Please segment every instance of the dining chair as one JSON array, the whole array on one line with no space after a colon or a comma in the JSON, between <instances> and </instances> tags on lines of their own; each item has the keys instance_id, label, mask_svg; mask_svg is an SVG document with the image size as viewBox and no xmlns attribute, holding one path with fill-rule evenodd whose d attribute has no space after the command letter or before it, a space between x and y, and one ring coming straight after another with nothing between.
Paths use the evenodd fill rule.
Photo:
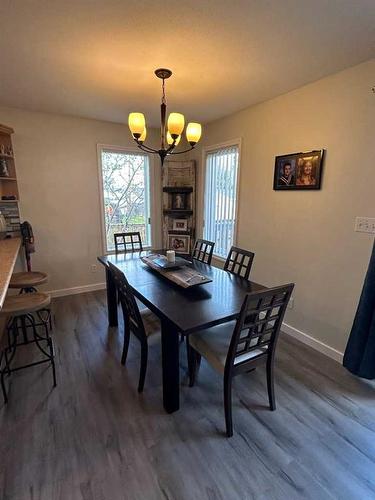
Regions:
<instances>
[{"instance_id":1,"label":"dining chair","mask_svg":"<svg viewBox=\"0 0 375 500\"><path fill-rule=\"evenodd\" d=\"M239 247L232 246L229 252L223 269L235 275L248 280L255 254L253 252L239 248Z\"/></svg>"},{"instance_id":2,"label":"dining chair","mask_svg":"<svg viewBox=\"0 0 375 500\"><path fill-rule=\"evenodd\" d=\"M143 250L142 241L141 237L140 232L124 232L122 233L114 233L115 252L116 254L120 253L135 252L139 252ZM136 299L137 302L142 310L145 306ZM120 303L120 299L118 296L118 304Z\"/></svg>"},{"instance_id":3,"label":"dining chair","mask_svg":"<svg viewBox=\"0 0 375 500\"><path fill-rule=\"evenodd\" d=\"M227 437L233 436L232 410L232 380L234 376L247 372L262 364L266 364L268 396L271 411L276 409L274 386L274 367L275 353L280 330L288 302L295 284L286 285L247 294L245 298L237 321L228 322L190 335L187 339L189 378L190 386L193 387L202 355L211 366L223 376L224 388L224 402L226 429Z\"/></svg>"},{"instance_id":4,"label":"dining chair","mask_svg":"<svg viewBox=\"0 0 375 500\"><path fill-rule=\"evenodd\" d=\"M207 240L201 239L197 239L194 246L192 254L192 258L199 261L210 265L211 263L215 243Z\"/></svg>"},{"instance_id":5,"label":"dining chair","mask_svg":"<svg viewBox=\"0 0 375 500\"><path fill-rule=\"evenodd\" d=\"M142 241L141 237L140 232L124 232L122 233L114 233L115 253L125 252L130 251L130 252L141 251L143 250Z\"/></svg>"},{"instance_id":6,"label":"dining chair","mask_svg":"<svg viewBox=\"0 0 375 500\"><path fill-rule=\"evenodd\" d=\"M159 340L161 331L159 318L148 309L144 309L140 310L137 303L131 288L123 272L110 262L108 263L117 291L122 309L124 321L124 340L121 360L121 364L125 366L129 347L130 333L134 334L141 344L141 359L138 392L143 391L147 367L148 351L149 343Z\"/></svg>"}]
</instances>

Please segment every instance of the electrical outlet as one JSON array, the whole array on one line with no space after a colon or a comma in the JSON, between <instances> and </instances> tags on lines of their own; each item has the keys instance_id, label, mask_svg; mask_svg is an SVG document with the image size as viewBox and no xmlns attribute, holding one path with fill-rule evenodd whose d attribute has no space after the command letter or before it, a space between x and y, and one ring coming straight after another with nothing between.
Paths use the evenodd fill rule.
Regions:
<instances>
[{"instance_id":1,"label":"electrical outlet","mask_svg":"<svg viewBox=\"0 0 375 500\"><path fill-rule=\"evenodd\" d=\"M90 268L92 273L96 273L97 271L97 266L96 264L92 264Z\"/></svg>"},{"instance_id":2,"label":"electrical outlet","mask_svg":"<svg viewBox=\"0 0 375 500\"><path fill-rule=\"evenodd\" d=\"M375 233L375 218L363 217L356 217L355 222L355 230L356 232Z\"/></svg>"},{"instance_id":3,"label":"electrical outlet","mask_svg":"<svg viewBox=\"0 0 375 500\"><path fill-rule=\"evenodd\" d=\"M288 309L293 309L294 307L294 297L290 297L290 299L288 303Z\"/></svg>"}]
</instances>

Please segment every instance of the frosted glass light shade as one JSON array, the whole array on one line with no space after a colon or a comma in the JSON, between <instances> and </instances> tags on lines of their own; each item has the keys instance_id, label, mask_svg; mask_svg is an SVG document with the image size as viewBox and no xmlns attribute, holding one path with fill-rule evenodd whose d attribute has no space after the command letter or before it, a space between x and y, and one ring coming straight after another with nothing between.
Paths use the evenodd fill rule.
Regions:
<instances>
[{"instance_id":1,"label":"frosted glass light shade","mask_svg":"<svg viewBox=\"0 0 375 500\"><path fill-rule=\"evenodd\" d=\"M128 123L130 130L132 134L142 134L145 128L145 118L143 114L143 113L132 112L131 114L130 112L128 119Z\"/></svg>"},{"instance_id":2,"label":"frosted glass light shade","mask_svg":"<svg viewBox=\"0 0 375 500\"><path fill-rule=\"evenodd\" d=\"M169 115L167 124L169 133L173 136L174 135L181 135L182 132L184 128L185 122L184 116L180 113L176 113L174 112Z\"/></svg>"},{"instance_id":3,"label":"frosted glass light shade","mask_svg":"<svg viewBox=\"0 0 375 500\"><path fill-rule=\"evenodd\" d=\"M146 138L147 135L147 131L146 127L145 127L141 135L138 140L142 142L144 142Z\"/></svg>"},{"instance_id":4,"label":"frosted glass light shade","mask_svg":"<svg viewBox=\"0 0 375 500\"><path fill-rule=\"evenodd\" d=\"M202 130L201 124L192 122L187 125L186 134L187 141L190 143L194 143L195 144L199 141L201 136Z\"/></svg>"},{"instance_id":5,"label":"frosted glass light shade","mask_svg":"<svg viewBox=\"0 0 375 500\"><path fill-rule=\"evenodd\" d=\"M168 130L167 135L167 143L170 145L172 145L174 140ZM181 135L180 135L176 138L175 145L176 147L179 143L181 139Z\"/></svg>"}]
</instances>

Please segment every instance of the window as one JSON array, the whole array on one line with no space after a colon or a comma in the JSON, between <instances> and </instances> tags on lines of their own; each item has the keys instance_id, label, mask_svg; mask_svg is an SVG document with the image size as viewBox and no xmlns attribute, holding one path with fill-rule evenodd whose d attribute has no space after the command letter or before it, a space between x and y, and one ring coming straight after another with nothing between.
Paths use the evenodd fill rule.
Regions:
<instances>
[{"instance_id":1,"label":"window","mask_svg":"<svg viewBox=\"0 0 375 500\"><path fill-rule=\"evenodd\" d=\"M114 251L114 239L113 234L117 232L139 231L141 235L143 246L151 246L150 213L150 202L149 159L147 155L119 149L100 147L99 151L102 197L104 245L105 251L109 252Z\"/></svg>"},{"instance_id":2,"label":"window","mask_svg":"<svg viewBox=\"0 0 375 500\"><path fill-rule=\"evenodd\" d=\"M231 146L213 150L206 153L206 171L205 182L204 229L203 233L205 239L215 242L214 254L221 257L226 257L229 250L235 241L236 210L237 192L237 186L239 159L239 145L231 145Z\"/></svg>"}]
</instances>

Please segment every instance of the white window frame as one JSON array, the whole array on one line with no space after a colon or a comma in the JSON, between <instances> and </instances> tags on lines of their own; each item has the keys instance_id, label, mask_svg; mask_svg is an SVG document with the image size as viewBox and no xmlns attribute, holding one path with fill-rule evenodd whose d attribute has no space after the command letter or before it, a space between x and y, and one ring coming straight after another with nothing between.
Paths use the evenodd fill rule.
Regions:
<instances>
[{"instance_id":1,"label":"white window frame","mask_svg":"<svg viewBox=\"0 0 375 500\"><path fill-rule=\"evenodd\" d=\"M241 150L242 138L236 138L218 144L207 146L202 149L202 159L203 173L201 197L201 207L200 230L201 237L203 237L204 226L205 222L205 199L204 201L207 173L207 163L206 161L208 153L234 146L238 146L238 158L237 181L236 192L235 215L235 220L232 245L237 245L238 234L239 194L240 190L241 170ZM214 246L213 258L220 262L225 262L226 258L215 254L215 248Z\"/></svg>"},{"instance_id":2,"label":"white window frame","mask_svg":"<svg viewBox=\"0 0 375 500\"><path fill-rule=\"evenodd\" d=\"M143 246L144 249L149 249L153 247L153 243L155 240L155 222L154 218L155 210L155 202L154 191L151 187L155 185L154 172L154 161L153 156L141 151L137 148L105 144L97 144L98 181L99 187L100 210L102 251L103 255L115 254L115 250L107 250L106 243L105 207L104 200L103 178L102 167L102 152L106 150L110 150L116 153L131 153L139 155L141 154L147 156L149 161L149 183L150 223L150 233L151 243L147 246Z\"/></svg>"}]
</instances>

